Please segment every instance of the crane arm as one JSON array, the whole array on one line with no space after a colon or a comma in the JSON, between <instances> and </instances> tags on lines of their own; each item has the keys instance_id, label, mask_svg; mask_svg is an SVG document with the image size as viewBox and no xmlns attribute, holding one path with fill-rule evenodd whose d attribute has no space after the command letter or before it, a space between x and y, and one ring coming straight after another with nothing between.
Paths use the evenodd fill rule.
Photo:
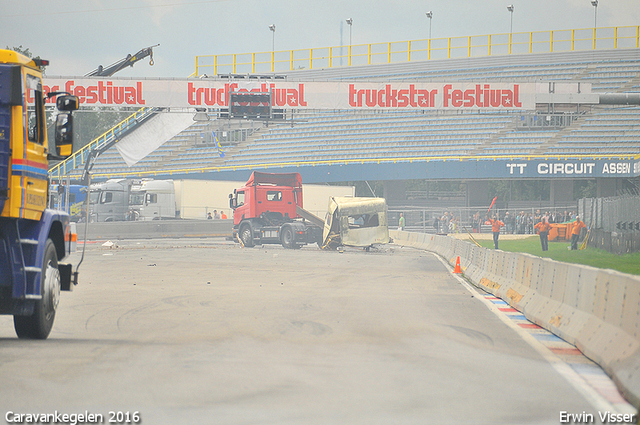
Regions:
<instances>
[{"instance_id":1,"label":"crane arm","mask_svg":"<svg viewBox=\"0 0 640 425\"><path fill-rule=\"evenodd\" d=\"M154 65L153 56L153 48L159 46L159 44L139 50L135 55L127 55L127 57L116 62L105 68L101 65L97 68L84 76L99 76L108 77L127 67L132 67L135 63L144 58L150 55L150 65Z\"/></svg>"}]
</instances>

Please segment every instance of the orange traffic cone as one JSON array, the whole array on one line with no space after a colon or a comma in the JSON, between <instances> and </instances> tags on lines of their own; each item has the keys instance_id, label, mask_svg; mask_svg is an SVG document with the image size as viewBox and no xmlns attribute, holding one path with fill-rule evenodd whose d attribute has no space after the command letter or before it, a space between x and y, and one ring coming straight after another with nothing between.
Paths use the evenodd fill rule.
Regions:
<instances>
[{"instance_id":1,"label":"orange traffic cone","mask_svg":"<svg viewBox=\"0 0 640 425\"><path fill-rule=\"evenodd\" d=\"M461 257L457 256L455 267L453 273L456 274L462 274L462 272L460 264L460 258Z\"/></svg>"}]
</instances>

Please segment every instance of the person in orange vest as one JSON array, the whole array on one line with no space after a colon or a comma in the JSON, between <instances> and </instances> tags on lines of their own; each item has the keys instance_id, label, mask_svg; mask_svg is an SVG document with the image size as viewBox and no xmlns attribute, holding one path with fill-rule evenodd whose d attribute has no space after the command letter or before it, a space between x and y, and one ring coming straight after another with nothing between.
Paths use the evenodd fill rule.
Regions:
<instances>
[{"instance_id":1,"label":"person in orange vest","mask_svg":"<svg viewBox=\"0 0 640 425\"><path fill-rule=\"evenodd\" d=\"M222 219L226 219L228 218L226 214L225 215L224 211L221 211L220 218Z\"/></svg>"},{"instance_id":2,"label":"person in orange vest","mask_svg":"<svg viewBox=\"0 0 640 425\"><path fill-rule=\"evenodd\" d=\"M572 229L571 244L571 250L577 250L578 239L582 228L586 228L587 226L581 221L579 216L576 216L576 220L573 225Z\"/></svg>"},{"instance_id":3,"label":"person in orange vest","mask_svg":"<svg viewBox=\"0 0 640 425\"><path fill-rule=\"evenodd\" d=\"M488 220L492 227L494 245L495 249L498 249L498 241L501 227L506 226L503 222L499 220L497 216L494 215L494 218Z\"/></svg>"},{"instance_id":4,"label":"person in orange vest","mask_svg":"<svg viewBox=\"0 0 640 425\"><path fill-rule=\"evenodd\" d=\"M542 247L542 251L548 251L548 236L551 225L548 222L547 216L545 216L533 227L538 230Z\"/></svg>"}]
</instances>

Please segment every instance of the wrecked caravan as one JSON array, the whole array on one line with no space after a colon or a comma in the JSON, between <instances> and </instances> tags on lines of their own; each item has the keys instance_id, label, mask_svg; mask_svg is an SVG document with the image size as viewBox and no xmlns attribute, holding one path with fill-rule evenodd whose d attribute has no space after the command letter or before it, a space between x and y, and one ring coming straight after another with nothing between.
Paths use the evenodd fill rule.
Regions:
<instances>
[{"instance_id":1,"label":"wrecked caravan","mask_svg":"<svg viewBox=\"0 0 640 425\"><path fill-rule=\"evenodd\" d=\"M375 244L385 244L389 242L389 235L387 221L387 209L384 198L346 197L330 197L328 211L325 220L323 235L323 249L335 249L340 246L347 246L369 248Z\"/></svg>"}]
</instances>

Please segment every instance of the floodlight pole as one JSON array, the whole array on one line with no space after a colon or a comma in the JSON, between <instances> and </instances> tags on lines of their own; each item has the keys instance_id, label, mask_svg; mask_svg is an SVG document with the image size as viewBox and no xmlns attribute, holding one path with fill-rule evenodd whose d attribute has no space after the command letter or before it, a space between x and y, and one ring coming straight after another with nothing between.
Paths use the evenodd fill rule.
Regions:
<instances>
[{"instance_id":1,"label":"floodlight pole","mask_svg":"<svg viewBox=\"0 0 640 425\"><path fill-rule=\"evenodd\" d=\"M433 13L432 11L428 11L427 13L426 11L426 15L429 20L429 41L432 37L432 19Z\"/></svg>"},{"instance_id":2,"label":"floodlight pole","mask_svg":"<svg viewBox=\"0 0 640 425\"><path fill-rule=\"evenodd\" d=\"M352 18L348 18L347 17L346 22L349 26L349 66L351 66L351 61L352 37L352 26L353 20Z\"/></svg>"},{"instance_id":3,"label":"floodlight pole","mask_svg":"<svg viewBox=\"0 0 640 425\"><path fill-rule=\"evenodd\" d=\"M507 6L507 9L510 13L510 23L509 42L509 46L508 53L511 54L512 52L512 42L513 22L513 16L514 8L513 4Z\"/></svg>"},{"instance_id":4,"label":"floodlight pole","mask_svg":"<svg viewBox=\"0 0 640 425\"><path fill-rule=\"evenodd\" d=\"M597 12L598 0L591 0L591 3L594 8L594 18L593 39L593 47L594 51L596 49L597 33Z\"/></svg>"},{"instance_id":5,"label":"floodlight pole","mask_svg":"<svg viewBox=\"0 0 640 425\"><path fill-rule=\"evenodd\" d=\"M272 32L272 52L276 51L275 50L275 34L276 28L275 24L271 24L270 26L269 24L269 28Z\"/></svg>"},{"instance_id":6,"label":"floodlight pole","mask_svg":"<svg viewBox=\"0 0 640 425\"><path fill-rule=\"evenodd\" d=\"M275 34L276 28L275 24L271 24L270 26L269 24L269 28L272 32L272 48L271 63L272 67L271 71L275 73Z\"/></svg>"}]
</instances>

